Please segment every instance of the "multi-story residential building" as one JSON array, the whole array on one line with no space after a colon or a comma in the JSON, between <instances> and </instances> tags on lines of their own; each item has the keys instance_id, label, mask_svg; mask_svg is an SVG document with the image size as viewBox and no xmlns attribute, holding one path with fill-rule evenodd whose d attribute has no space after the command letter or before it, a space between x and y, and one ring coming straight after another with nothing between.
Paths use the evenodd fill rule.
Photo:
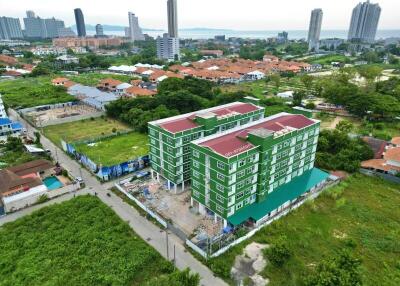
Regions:
<instances>
[{"instance_id":1,"label":"multi-story residential building","mask_svg":"<svg viewBox=\"0 0 400 286\"><path fill-rule=\"evenodd\" d=\"M23 19L25 26L25 33L27 38L45 39L46 38L55 38L59 37L59 31L65 29L65 25L63 21L54 18L44 19L39 17L35 17L35 14L31 11L27 11L27 17Z\"/></svg>"},{"instance_id":2,"label":"multi-story residential building","mask_svg":"<svg viewBox=\"0 0 400 286\"><path fill-rule=\"evenodd\" d=\"M23 37L22 28L21 30L20 20L17 18L4 17L0 17L0 39L8 39L6 40L15 39L22 39Z\"/></svg>"},{"instance_id":3,"label":"multi-story residential building","mask_svg":"<svg viewBox=\"0 0 400 286\"><path fill-rule=\"evenodd\" d=\"M79 8L75 8L77 9L74 9L75 20L76 22L77 33L79 37L86 37L86 29L84 17L82 10Z\"/></svg>"},{"instance_id":4,"label":"multi-story residential building","mask_svg":"<svg viewBox=\"0 0 400 286\"><path fill-rule=\"evenodd\" d=\"M185 190L185 185L190 179L190 142L197 139L234 128L245 124L249 122L257 121L264 117L264 108L252 103L238 102L228 104L160 120L149 122L150 154L152 169L152 175L157 177L160 181L160 176L167 180L167 187L176 191L178 186Z\"/></svg>"},{"instance_id":5,"label":"multi-story residential building","mask_svg":"<svg viewBox=\"0 0 400 286\"><path fill-rule=\"evenodd\" d=\"M321 29L323 14L323 13L322 9L316 9L312 10L311 15L308 34L308 38L309 50L310 52L312 50L317 51L319 47L319 41Z\"/></svg>"},{"instance_id":6,"label":"multi-story residential building","mask_svg":"<svg viewBox=\"0 0 400 286\"><path fill-rule=\"evenodd\" d=\"M180 59L180 46L179 39L170 37L166 32L162 37L158 36L156 41L157 43L157 58L167 60L171 61L175 61Z\"/></svg>"},{"instance_id":7,"label":"multi-story residential building","mask_svg":"<svg viewBox=\"0 0 400 286\"><path fill-rule=\"evenodd\" d=\"M96 37L104 37L104 30L102 25L101 24L97 24L95 27L96 33Z\"/></svg>"},{"instance_id":8,"label":"multi-story residential building","mask_svg":"<svg viewBox=\"0 0 400 286\"><path fill-rule=\"evenodd\" d=\"M171 61L180 60L180 45L178 35L178 27L177 4L177 0L167 0L168 28L168 33L166 33L161 37L157 37L157 58Z\"/></svg>"},{"instance_id":9,"label":"multi-story residential building","mask_svg":"<svg viewBox=\"0 0 400 286\"><path fill-rule=\"evenodd\" d=\"M366 2L360 3L353 9L350 26L348 36L348 40L351 41L365 43L371 43L375 41L376 34L381 11L379 4L372 4L369 0Z\"/></svg>"},{"instance_id":10,"label":"multi-story residential building","mask_svg":"<svg viewBox=\"0 0 400 286\"><path fill-rule=\"evenodd\" d=\"M131 12L128 13L129 23L129 38L133 41L144 41L145 39L145 38L139 25L139 21L137 16L135 16L135 14Z\"/></svg>"},{"instance_id":11,"label":"multi-story residential building","mask_svg":"<svg viewBox=\"0 0 400 286\"><path fill-rule=\"evenodd\" d=\"M314 163L318 139L320 122L300 114L281 113L238 127L227 132L206 137L191 142L191 171L192 205L199 208L200 213L205 214L206 210L214 212L216 220L222 219L225 227L229 223L235 226L250 220L258 224L292 202L327 178L327 174L315 168Z\"/></svg>"},{"instance_id":12,"label":"multi-story residential building","mask_svg":"<svg viewBox=\"0 0 400 286\"><path fill-rule=\"evenodd\" d=\"M79 47L88 47L92 49L99 49L100 47L115 46L119 46L124 43L126 43L124 39L119 37L101 38L88 37L82 38L78 38L74 37L76 38L61 38L53 39L53 46L58 47L70 48Z\"/></svg>"},{"instance_id":13,"label":"multi-story residential building","mask_svg":"<svg viewBox=\"0 0 400 286\"><path fill-rule=\"evenodd\" d=\"M177 4L177 0L168 0L167 2L168 22L168 33L169 37L174 38L178 38L178 23Z\"/></svg>"}]
</instances>

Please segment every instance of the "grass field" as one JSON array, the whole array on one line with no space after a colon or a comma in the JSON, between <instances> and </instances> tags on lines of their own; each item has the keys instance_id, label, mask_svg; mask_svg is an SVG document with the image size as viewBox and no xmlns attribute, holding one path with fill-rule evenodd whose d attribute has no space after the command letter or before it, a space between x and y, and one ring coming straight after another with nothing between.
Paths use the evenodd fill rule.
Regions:
<instances>
[{"instance_id":1,"label":"grass field","mask_svg":"<svg viewBox=\"0 0 400 286\"><path fill-rule=\"evenodd\" d=\"M331 65L332 62L349 63L350 63L353 58L350 58L343 55L327 55L319 57L314 57L307 59L307 62L314 64L329 65Z\"/></svg>"},{"instance_id":2,"label":"grass field","mask_svg":"<svg viewBox=\"0 0 400 286\"><path fill-rule=\"evenodd\" d=\"M123 75L106 74L94 73L85 73L75 76L67 76L70 80L83 85L92 86L96 86L99 82L101 80L107 78L111 78L125 82L129 83L131 79L133 79L131 76Z\"/></svg>"},{"instance_id":3,"label":"grass field","mask_svg":"<svg viewBox=\"0 0 400 286\"><path fill-rule=\"evenodd\" d=\"M389 183L380 179L356 174L349 178L340 185L327 190L313 202L307 203L292 213L260 231L251 239L235 247L219 257L209 261L209 265L214 272L229 281L230 271L236 256L241 253L243 248L252 241L263 243L272 244L282 236L286 236L292 255L288 261L281 267L275 267L270 263L261 274L266 277L270 278L270 285L302 285L304 276L312 272L316 265L324 259L331 257L343 249L348 249L363 260L361 270L364 285L400 285L400 190L399 185Z\"/></svg>"},{"instance_id":4,"label":"grass field","mask_svg":"<svg viewBox=\"0 0 400 286\"><path fill-rule=\"evenodd\" d=\"M44 128L44 135L57 145L61 146L60 140L62 139L68 142L72 142L80 140L89 139L105 135L113 134L113 130L115 127L115 131L125 131L130 130L128 126L118 121L112 119L99 117L99 118L90 119L62 124L58 125L48 126Z\"/></svg>"},{"instance_id":5,"label":"grass field","mask_svg":"<svg viewBox=\"0 0 400 286\"><path fill-rule=\"evenodd\" d=\"M304 89L304 85L300 81L299 77L295 77L291 78L281 78L281 83L278 89L273 82L266 82L266 80L261 80L250 82L241 83L236 85L227 85L222 87L223 90L231 92L238 91L244 91L251 92L255 96L259 98L264 98L268 95L272 95L276 93L285 91L294 90Z\"/></svg>"},{"instance_id":6,"label":"grass field","mask_svg":"<svg viewBox=\"0 0 400 286\"><path fill-rule=\"evenodd\" d=\"M160 278L174 271L172 264L163 259L160 254L144 241L108 207L95 197L87 196L82 196L63 203L43 208L14 222L6 224L0 228L0 286L12 285L16 286L29 285L33 286L46 285L85 285L89 286L116 285L158 285L154 279Z\"/></svg>"},{"instance_id":7,"label":"grass field","mask_svg":"<svg viewBox=\"0 0 400 286\"><path fill-rule=\"evenodd\" d=\"M72 101L76 100L73 96L69 95L63 87L56 87L50 84L53 77L47 76L41 76L43 77L29 78L30 77L14 80L0 81L0 94L2 94L3 99L7 106L14 108L24 108L48 104L52 104Z\"/></svg>"},{"instance_id":8,"label":"grass field","mask_svg":"<svg viewBox=\"0 0 400 286\"><path fill-rule=\"evenodd\" d=\"M134 132L110 138L94 143L96 145L92 146L85 144L79 144L75 145L77 151L82 153L86 155L94 162L106 166L110 166L118 164L140 156L147 155L149 151L148 143L148 139L147 135Z\"/></svg>"}]
</instances>

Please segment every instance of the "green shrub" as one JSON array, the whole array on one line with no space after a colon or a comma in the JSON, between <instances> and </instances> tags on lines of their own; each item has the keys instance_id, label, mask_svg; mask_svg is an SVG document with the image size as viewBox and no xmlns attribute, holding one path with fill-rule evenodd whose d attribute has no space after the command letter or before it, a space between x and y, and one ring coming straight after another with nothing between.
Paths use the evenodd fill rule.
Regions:
<instances>
[{"instance_id":1,"label":"green shrub","mask_svg":"<svg viewBox=\"0 0 400 286\"><path fill-rule=\"evenodd\" d=\"M273 265L278 266L283 266L287 260L291 257L292 253L290 249L288 244L287 239L285 236L281 236L275 241L273 243L270 247L263 250L264 255Z\"/></svg>"}]
</instances>

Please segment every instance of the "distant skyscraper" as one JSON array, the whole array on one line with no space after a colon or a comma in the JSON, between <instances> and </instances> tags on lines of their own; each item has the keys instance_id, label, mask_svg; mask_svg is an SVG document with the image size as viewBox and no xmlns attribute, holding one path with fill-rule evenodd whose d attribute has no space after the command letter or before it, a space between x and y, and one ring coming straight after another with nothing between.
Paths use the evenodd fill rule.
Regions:
<instances>
[{"instance_id":1,"label":"distant skyscraper","mask_svg":"<svg viewBox=\"0 0 400 286\"><path fill-rule=\"evenodd\" d=\"M75 8L74 11L76 23L77 32L79 37L86 37L86 29L85 25L84 16L82 10L79 8Z\"/></svg>"},{"instance_id":2,"label":"distant skyscraper","mask_svg":"<svg viewBox=\"0 0 400 286\"><path fill-rule=\"evenodd\" d=\"M20 23L20 20L17 18L4 17L0 17L0 39L19 39L23 38L23 35Z\"/></svg>"},{"instance_id":3,"label":"distant skyscraper","mask_svg":"<svg viewBox=\"0 0 400 286\"><path fill-rule=\"evenodd\" d=\"M288 32L284 31L279 33L278 32L277 41L279 43L286 43L288 40Z\"/></svg>"},{"instance_id":4,"label":"distant skyscraper","mask_svg":"<svg viewBox=\"0 0 400 286\"><path fill-rule=\"evenodd\" d=\"M312 10L311 15L308 34L308 38L309 50L313 50L317 51L319 47L319 41L321 29L323 14L323 13L322 9L316 9Z\"/></svg>"},{"instance_id":5,"label":"distant skyscraper","mask_svg":"<svg viewBox=\"0 0 400 286\"><path fill-rule=\"evenodd\" d=\"M103 37L104 35L104 30L102 25L101 24L97 24L95 28L96 30L96 37Z\"/></svg>"},{"instance_id":6,"label":"distant skyscraper","mask_svg":"<svg viewBox=\"0 0 400 286\"><path fill-rule=\"evenodd\" d=\"M34 11L30 10L29 10L27 11L26 12L27 18L35 18L35 14Z\"/></svg>"},{"instance_id":7,"label":"distant skyscraper","mask_svg":"<svg viewBox=\"0 0 400 286\"><path fill-rule=\"evenodd\" d=\"M161 36L157 37L157 57L160 59L168 60L169 61L180 60L180 54L179 39L177 38L170 37L169 34L165 33L162 38Z\"/></svg>"},{"instance_id":8,"label":"distant skyscraper","mask_svg":"<svg viewBox=\"0 0 400 286\"><path fill-rule=\"evenodd\" d=\"M366 2L360 3L353 9L350 26L348 36L348 41L371 43L375 41L376 34L381 11L379 4L372 4L369 0Z\"/></svg>"},{"instance_id":9,"label":"distant skyscraper","mask_svg":"<svg viewBox=\"0 0 400 286\"><path fill-rule=\"evenodd\" d=\"M46 30L46 38L54 38L59 37L59 29L61 29L65 28L64 22L62 20L58 20L54 18L49 18L51 19L44 19Z\"/></svg>"},{"instance_id":10,"label":"distant skyscraper","mask_svg":"<svg viewBox=\"0 0 400 286\"><path fill-rule=\"evenodd\" d=\"M168 0L167 4L168 16L168 31L169 37L176 38L178 38L178 24L177 5L177 0Z\"/></svg>"},{"instance_id":11,"label":"distant skyscraper","mask_svg":"<svg viewBox=\"0 0 400 286\"><path fill-rule=\"evenodd\" d=\"M28 18L24 18L25 34L27 38L41 39L50 38L55 38L59 37L59 30L65 29L65 25L63 21L53 18L44 19L37 17L33 11L26 11L27 17Z\"/></svg>"},{"instance_id":12,"label":"distant skyscraper","mask_svg":"<svg viewBox=\"0 0 400 286\"><path fill-rule=\"evenodd\" d=\"M129 38L133 41L141 41L145 40L144 36L141 29L139 25L138 17L136 17L134 13L130 12L128 13L129 23Z\"/></svg>"}]
</instances>

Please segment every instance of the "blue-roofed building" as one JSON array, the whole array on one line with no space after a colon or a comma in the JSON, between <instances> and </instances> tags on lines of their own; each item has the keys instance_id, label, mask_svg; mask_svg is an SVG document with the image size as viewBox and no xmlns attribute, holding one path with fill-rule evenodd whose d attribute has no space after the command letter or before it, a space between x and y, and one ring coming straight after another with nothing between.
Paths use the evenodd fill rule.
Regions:
<instances>
[{"instance_id":1,"label":"blue-roofed building","mask_svg":"<svg viewBox=\"0 0 400 286\"><path fill-rule=\"evenodd\" d=\"M0 141L4 141L6 140L8 136L20 136L23 130L23 126L18 122L14 122L9 119L6 114L3 102L0 94Z\"/></svg>"},{"instance_id":2,"label":"blue-roofed building","mask_svg":"<svg viewBox=\"0 0 400 286\"><path fill-rule=\"evenodd\" d=\"M8 118L0 118L0 139L1 141L6 140L8 136L19 136L21 133L23 129L22 125L18 122L14 122L12 121Z\"/></svg>"},{"instance_id":3,"label":"blue-roofed building","mask_svg":"<svg viewBox=\"0 0 400 286\"><path fill-rule=\"evenodd\" d=\"M76 97L86 104L91 106L99 110L105 110L105 106L109 103L118 99L118 97L112 93L100 91L100 90L94 87L85 86L83 85L77 84L68 88L68 93Z\"/></svg>"}]
</instances>

